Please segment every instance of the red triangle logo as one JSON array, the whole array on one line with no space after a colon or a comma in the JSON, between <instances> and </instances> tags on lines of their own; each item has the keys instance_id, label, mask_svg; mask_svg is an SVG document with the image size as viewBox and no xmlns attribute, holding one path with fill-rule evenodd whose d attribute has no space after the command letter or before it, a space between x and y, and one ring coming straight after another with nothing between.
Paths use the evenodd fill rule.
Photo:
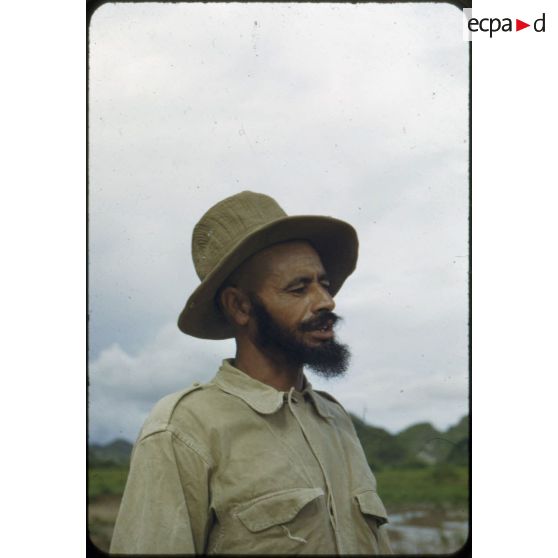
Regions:
<instances>
[{"instance_id":1,"label":"red triangle logo","mask_svg":"<svg viewBox=\"0 0 558 558\"><path fill-rule=\"evenodd\" d=\"M522 21L523 20L516 19L516 31L519 31L526 28L530 26L531 25Z\"/></svg>"}]
</instances>

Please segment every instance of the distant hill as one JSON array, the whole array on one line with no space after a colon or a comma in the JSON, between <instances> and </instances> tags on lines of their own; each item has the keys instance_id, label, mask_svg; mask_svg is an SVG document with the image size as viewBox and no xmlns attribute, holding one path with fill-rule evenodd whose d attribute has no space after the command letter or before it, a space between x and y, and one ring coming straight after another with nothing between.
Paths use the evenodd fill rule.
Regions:
<instances>
[{"instance_id":1,"label":"distant hill","mask_svg":"<svg viewBox=\"0 0 558 558\"><path fill-rule=\"evenodd\" d=\"M419 423L405 429L397 434L395 437L406 450L410 457L428 464L437 462L441 458L445 447L440 448L441 433L429 423Z\"/></svg>"},{"instance_id":2,"label":"distant hill","mask_svg":"<svg viewBox=\"0 0 558 558\"><path fill-rule=\"evenodd\" d=\"M446 432L444 436L452 442L457 443L463 439L469 437L469 418L467 414L455 425L449 428Z\"/></svg>"},{"instance_id":3,"label":"distant hill","mask_svg":"<svg viewBox=\"0 0 558 558\"><path fill-rule=\"evenodd\" d=\"M89 444L89 452L88 456L90 466L100 467L117 466L125 466L129 465L130 457L133 445L128 441L121 439L117 439L106 445Z\"/></svg>"},{"instance_id":4,"label":"distant hill","mask_svg":"<svg viewBox=\"0 0 558 558\"><path fill-rule=\"evenodd\" d=\"M374 469L386 466L406 466L429 465L446 462L463 465L468 463L469 425L469 416L464 416L456 424L444 431L438 431L430 422L418 423L408 427L395 435L391 434L385 430L367 424L355 416L351 415L356 430L370 465Z\"/></svg>"},{"instance_id":5,"label":"distant hill","mask_svg":"<svg viewBox=\"0 0 558 558\"><path fill-rule=\"evenodd\" d=\"M469 460L469 437L462 439L453 446L446 459L448 463L463 465L468 464Z\"/></svg>"},{"instance_id":6,"label":"distant hill","mask_svg":"<svg viewBox=\"0 0 558 558\"><path fill-rule=\"evenodd\" d=\"M427 422L414 424L394 435L384 429L367 424L358 417L351 415L354 426L370 465L374 470L387 466L421 466L447 462L462 465L468 464L469 452L469 416L465 416L445 431L438 431L432 424ZM89 464L93 467L128 466L133 445L126 440L117 439L107 445L89 444Z\"/></svg>"},{"instance_id":7,"label":"distant hill","mask_svg":"<svg viewBox=\"0 0 558 558\"><path fill-rule=\"evenodd\" d=\"M370 465L374 469L387 464L401 465L408 459L408 452L404 446L392 435L384 429L372 426L365 423L360 419L353 415L351 416L354 426Z\"/></svg>"}]
</instances>

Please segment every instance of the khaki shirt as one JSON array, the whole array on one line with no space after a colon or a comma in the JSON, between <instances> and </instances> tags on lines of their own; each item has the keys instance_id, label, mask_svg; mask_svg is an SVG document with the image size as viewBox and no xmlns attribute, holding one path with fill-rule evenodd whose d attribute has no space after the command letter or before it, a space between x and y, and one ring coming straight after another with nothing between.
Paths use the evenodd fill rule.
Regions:
<instances>
[{"instance_id":1,"label":"khaki shirt","mask_svg":"<svg viewBox=\"0 0 558 558\"><path fill-rule=\"evenodd\" d=\"M386 511L376 491L376 483L348 414L330 395L312 389L306 378L304 391L281 392L248 376L225 360L213 381L166 397L157 403L144 425L133 450L130 471L113 535L110 553L145 554L391 554L385 527Z\"/></svg>"}]
</instances>

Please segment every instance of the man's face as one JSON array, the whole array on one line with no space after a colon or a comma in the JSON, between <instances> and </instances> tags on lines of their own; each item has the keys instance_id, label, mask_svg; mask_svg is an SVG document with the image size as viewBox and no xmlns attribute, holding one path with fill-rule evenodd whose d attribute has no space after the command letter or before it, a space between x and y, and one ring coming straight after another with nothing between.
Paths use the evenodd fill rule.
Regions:
<instances>
[{"instance_id":1,"label":"man's face","mask_svg":"<svg viewBox=\"0 0 558 558\"><path fill-rule=\"evenodd\" d=\"M255 342L263 350L277 351L290 362L297 365L306 364L316 372L327 377L341 375L347 368L350 355L348 348L336 341L333 329L339 318L333 311L335 304L329 290L329 281L318 254L308 242L298 241L275 245L258 254L258 263L264 267L259 287L255 293L251 293L252 312L256 333Z\"/></svg>"}]
</instances>

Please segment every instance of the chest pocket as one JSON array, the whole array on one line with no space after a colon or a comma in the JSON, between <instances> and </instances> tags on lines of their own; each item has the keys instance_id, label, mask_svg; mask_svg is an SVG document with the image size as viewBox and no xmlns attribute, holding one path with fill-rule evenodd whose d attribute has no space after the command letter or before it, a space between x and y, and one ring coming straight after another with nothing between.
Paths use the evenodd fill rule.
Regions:
<instances>
[{"instance_id":1,"label":"chest pocket","mask_svg":"<svg viewBox=\"0 0 558 558\"><path fill-rule=\"evenodd\" d=\"M372 490L369 490L356 494L356 498L360 509L363 515L368 516L376 520L377 525L380 526L387 523L387 513L383 504L380 498L376 492Z\"/></svg>"},{"instance_id":2,"label":"chest pocket","mask_svg":"<svg viewBox=\"0 0 558 558\"><path fill-rule=\"evenodd\" d=\"M301 489L293 489L280 491L269 494L257 499L248 505L248 507L235 514L248 530L254 533L262 531L276 525L281 525L292 521L299 513L302 509L312 501L324 495L324 491L320 488L305 488Z\"/></svg>"}]
</instances>

